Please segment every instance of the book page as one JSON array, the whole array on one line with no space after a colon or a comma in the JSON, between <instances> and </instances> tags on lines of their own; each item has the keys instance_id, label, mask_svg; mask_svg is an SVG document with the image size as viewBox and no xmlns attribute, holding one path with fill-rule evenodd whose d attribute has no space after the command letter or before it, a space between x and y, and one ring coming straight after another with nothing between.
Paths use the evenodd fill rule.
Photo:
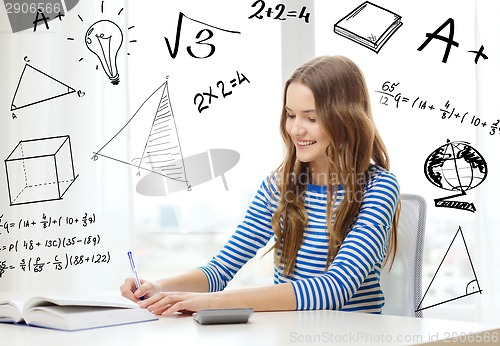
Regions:
<instances>
[{"instance_id":1,"label":"book page","mask_svg":"<svg viewBox=\"0 0 500 346\"><path fill-rule=\"evenodd\" d=\"M24 306L24 312L28 311L38 306L49 306L53 305L57 306L74 307L116 307L134 309L140 308L137 304L123 297L116 293L100 293L98 294L87 295L81 294L77 295L75 294L34 297L28 300Z\"/></svg>"}]
</instances>

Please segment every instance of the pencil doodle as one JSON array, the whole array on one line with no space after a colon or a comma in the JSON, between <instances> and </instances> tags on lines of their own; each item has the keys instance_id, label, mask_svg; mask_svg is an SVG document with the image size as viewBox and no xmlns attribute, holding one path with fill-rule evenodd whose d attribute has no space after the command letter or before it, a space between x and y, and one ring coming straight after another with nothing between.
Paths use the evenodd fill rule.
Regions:
<instances>
[{"instance_id":1,"label":"pencil doodle","mask_svg":"<svg viewBox=\"0 0 500 346\"><path fill-rule=\"evenodd\" d=\"M217 27L197 20L189 17L180 12L178 18L176 34L175 41L172 47L168 38L165 36L165 42L171 58L175 59L177 56L179 50L181 33L182 30L183 18L185 18L191 21L202 25L206 27L198 32L195 36L196 40L195 44L199 46L205 46L204 48L210 47L209 52L205 55L198 55L194 53L192 45L186 46L186 50L191 57L199 59L203 59L211 57L215 53L216 47L212 44L207 41L214 37L214 32L212 29L228 33L237 34L242 34L238 31L229 30ZM202 38L205 33L206 37Z\"/></svg>"},{"instance_id":2,"label":"pencil doodle","mask_svg":"<svg viewBox=\"0 0 500 346\"><path fill-rule=\"evenodd\" d=\"M232 89L244 82L250 83L250 80L242 73L236 71L237 78L229 79L229 83L225 84L224 81L220 80L216 83L216 91L212 91L212 86L209 86L208 91L200 93L197 93L194 97L194 103L197 107L199 113L209 108L212 103L212 99L217 99L220 97L225 98L233 93ZM216 92L220 90L220 93ZM207 97L205 100L205 96Z\"/></svg>"},{"instance_id":3,"label":"pencil doodle","mask_svg":"<svg viewBox=\"0 0 500 346\"><path fill-rule=\"evenodd\" d=\"M435 39L446 43L445 51L443 55L442 62L447 63L451 50L452 46L458 48L460 44L454 40L454 33L455 27L453 18L449 18L432 33L426 33L427 39L416 49L421 52L431 41ZM469 50L468 53L475 53L475 57L474 61L476 65L480 58L487 60L488 56L484 52L484 47L482 44L479 50ZM449 27L449 32L448 36L439 35L441 34L439 33L447 27Z\"/></svg>"},{"instance_id":4,"label":"pencil doodle","mask_svg":"<svg viewBox=\"0 0 500 346\"><path fill-rule=\"evenodd\" d=\"M96 55L99 60L104 71L113 85L119 84L119 75L117 65L117 56L123 42L123 33L119 26L113 22L108 20L100 20L91 25L87 31L85 37L86 46L90 51Z\"/></svg>"},{"instance_id":5,"label":"pencil doodle","mask_svg":"<svg viewBox=\"0 0 500 346\"><path fill-rule=\"evenodd\" d=\"M65 253L54 255L47 260L46 256L43 258L39 256L31 257L23 257L17 267L12 264L7 264L7 261L1 261L0 264L0 280L3 274L9 270L13 270L18 269L23 272L28 272L41 273L50 270L60 271L72 268L73 267L79 267L83 265L96 264L102 265L109 264L111 259L111 255L110 251L104 251L100 253L86 254L79 253L75 255L70 253Z\"/></svg>"},{"instance_id":6,"label":"pencil doodle","mask_svg":"<svg viewBox=\"0 0 500 346\"><path fill-rule=\"evenodd\" d=\"M365 1L337 22L334 26L334 32L375 52L378 53L381 49L402 25L401 16L393 12L367 1Z\"/></svg>"},{"instance_id":7,"label":"pencil doodle","mask_svg":"<svg viewBox=\"0 0 500 346\"><path fill-rule=\"evenodd\" d=\"M33 22L34 27L33 28L33 32L37 32L38 23L39 23L43 22L45 29L48 30L50 29L48 23L48 22L51 18L49 16L45 16L43 9L38 9L35 20ZM58 18L61 22L64 15L65 17L64 13L60 12L55 16L52 19Z\"/></svg>"},{"instance_id":8,"label":"pencil doodle","mask_svg":"<svg viewBox=\"0 0 500 346\"><path fill-rule=\"evenodd\" d=\"M451 142L449 139L446 144L441 146L431 153L426 160L424 166L425 175L429 182L442 189L459 193L451 196L435 199L435 207L441 207L452 208L474 212L477 210L472 202L450 201L450 199L466 195L466 191L470 190L478 186L486 179L488 171L486 162L480 153L467 142L461 141Z\"/></svg>"},{"instance_id":9,"label":"pencil doodle","mask_svg":"<svg viewBox=\"0 0 500 346\"><path fill-rule=\"evenodd\" d=\"M421 96L413 97L405 92L397 92L401 83L397 82L385 81L382 85L380 90L374 91L381 94L379 104L386 106L395 105L397 109L406 106L422 112L427 112L439 114L441 119L449 123L456 122L485 131L489 129L488 134L500 138L500 118L493 122L488 122L476 114L472 114L467 111L463 112L460 108L451 106L455 103L449 100L442 102L443 106L438 106L438 103L433 103L437 100L431 100Z\"/></svg>"},{"instance_id":10,"label":"pencil doodle","mask_svg":"<svg viewBox=\"0 0 500 346\"><path fill-rule=\"evenodd\" d=\"M100 149L94 153L93 160L97 160L99 156L105 157L131 166L139 169L137 175L143 170L149 171L176 182L183 184L184 188L190 189L186 176L181 147L174 115L172 108L168 87L168 77L141 105L134 114L120 130ZM125 129L131 128L133 140L131 147L132 154L131 158L123 158L121 154L122 148L113 146L118 137L126 136Z\"/></svg>"},{"instance_id":11,"label":"pencil doodle","mask_svg":"<svg viewBox=\"0 0 500 346\"><path fill-rule=\"evenodd\" d=\"M480 287L478 280L464 236L462 229L459 227L452 240L434 275L417 308L416 312L433 307L459 299L478 293L482 294L482 290ZM462 268L462 270L468 273L456 283L463 286L463 291L456 296L443 301L437 300L432 301L432 298L426 294L433 289L430 287L439 287L439 285L448 286L450 278L448 274L449 267L453 266L452 260L464 255L465 253L468 259L466 268Z\"/></svg>"},{"instance_id":12,"label":"pencil doodle","mask_svg":"<svg viewBox=\"0 0 500 346\"><path fill-rule=\"evenodd\" d=\"M84 39L86 48L96 56L99 62L96 66L97 71L100 66L113 85L118 85L120 81L118 66L119 53L123 45L124 33L122 29L116 22L109 19L103 19L95 21L85 32ZM101 1L101 13L104 14L104 1ZM67 37L67 41L75 41L75 37ZM81 15L77 15L80 22L85 22ZM122 7L117 14L119 16L124 12ZM137 43L136 39L127 41L130 43ZM131 26L126 29L129 30L135 28L135 26ZM84 57L80 57L79 62L83 61Z\"/></svg>"},{"instance_id":13,"label":"pencil doodle","mask_svg":"<svg viewBox=\"0 0 500 346\"><path fill-rule=\"evenodd\" d=\"M96 232L97 216L92 210L80 213L59 214L53 212L41 212L39 216L13 218L0 214L1 231L7 234L18 234L14 237L0 244L0 258L6 255L10 263L0 260L0 280L3 274L16 270L18 275L24 272L40 273L43 271L54 270L58 271L68 269L73 266L89 263L107 263L110 255L106 249L102 249L104 243L101 235ZM65 230L55 235L51 230ZM18 259L9 258L11 254L17 254ZM73 236L69 232L76 232ZM72 253L64 253L68 250ZM99 254L94 253L99 250Z\"/></svg>"},{"instance_id":14,"label":"pencil doodle","mask_svg":"<svg viewBox=\"0 0 500 346\"><path fill-rule=\"evenodd\" d=\"M258 7L256 11L248 17L248 20L253 18L258 19L263 19L265 14L269 19L274 15L273 19L283 21L289 18L303 19L305 23L309 23L310 17L310 12L306 12L308 7L302 6L300 13L297 13L297 10L292 10L286 11L286 4L281 3L276 5L275 8L269 7L265 10L266 3L262 0L256 0L250 7ZM276 14L273 12L277 12Z\"/></svg>"},{"instance_id":15,"label":"pencil doodle","mask_svg":"<svg viewBox=\"0 0 500 346\"><path fill-rule=\"evenodd\" d=\"M10 204L11 206L16 205L58 200L62 198L78 176L75 174L70 137L68 135L63 136L33 139L20 141L8 157L4 160L5 164Z\"/></svg>"},{"instance_id":16,"label":"pencil doodle","mask_svg":"<svg viewBox=\"0 0 500 346\"><path fill-rule=\"evenodd\" d=\"M34 67L30 64L26 63L22 72L16 89L13 98L10 111L15 111L43 102L74 93L75 89ZM83 96L83 92L79 90L78 95Z\"/></svg>"}]
</instances>

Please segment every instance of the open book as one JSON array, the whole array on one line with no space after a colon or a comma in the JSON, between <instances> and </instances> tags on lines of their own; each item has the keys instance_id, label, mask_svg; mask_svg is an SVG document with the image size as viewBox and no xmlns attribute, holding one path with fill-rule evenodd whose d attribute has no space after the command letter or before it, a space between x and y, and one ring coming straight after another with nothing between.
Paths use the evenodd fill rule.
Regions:
<instances>
[{"instance_id":1,"label":"open book","mask_svg":"<svg viewBox=\"0 0 500 346\"><path fill-rule=\"evenodd\" d=\"M156 316L147 310L139 308L137 304L116 294L106 294L95 296L40 296L27 299L6 299L0 293L0 322L12 323L70 331L141 322L157 320Z\"/></svg>"}]
</instances>

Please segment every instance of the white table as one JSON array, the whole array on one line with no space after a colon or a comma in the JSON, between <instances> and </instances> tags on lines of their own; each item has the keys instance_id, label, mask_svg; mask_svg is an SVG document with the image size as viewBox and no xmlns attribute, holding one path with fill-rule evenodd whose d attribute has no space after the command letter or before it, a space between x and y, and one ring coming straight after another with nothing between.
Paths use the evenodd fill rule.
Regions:
<instances>
[{"instance_id":1,"label":"white table","mask_svg":"<svg viewBox=\"0 0 500 346\"><path fill-rule=\"evenodd\" d=\"M276 312L254 313L247 324L221 325L199 325L190 315L177 315L172 317L162 318L158 321L73 332L65 332L32 327L20 326L0 323L0 344L5 346L44 345L56 346L61 345L160 345L175 345L181 343L188 345L234 345L238 346L253 345L299 345L303 344L370 345L378 344L395 345L412 345L451 337L457 335L491 330L500 327L477 323L446 320L377 315L332 311L305 311L301 312ZM498 330L489 332L498 334Z\"/></svg>"}]
</instances>

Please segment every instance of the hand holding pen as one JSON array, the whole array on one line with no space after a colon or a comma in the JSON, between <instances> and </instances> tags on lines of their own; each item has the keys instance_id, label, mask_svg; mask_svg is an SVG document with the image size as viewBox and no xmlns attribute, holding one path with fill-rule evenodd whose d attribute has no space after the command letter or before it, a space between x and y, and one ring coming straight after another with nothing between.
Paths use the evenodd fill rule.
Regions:
<instances>
[{"instance_id":1,"label":"hand holding pen","mask_svg":"<svg viewBox=\"0 0 500 346\"><path fill-rule=\"evenodd\" d=\"M133 258L132 253L130 250L128 253L128 256L130 264L134 277L136 288L134 295L141 286L141 284L136 267ZM144 300L144 296L142 294L139 299Z\"/></svg>"},{"instance_id":2,"label":"hand holding pen","mask_svg":"<svg viewBox=\"0 0 500 346\"><path fill-rule=\"evenodd\" d=\"M133 277L126 279L124 283L120 287L121 295L133 301L138 302L155 294L160 291L159 285L155 282L151 282L144 280L140 280L138 274L133 257L131 252L128 252L129 261L133 273Z\"/></svg>"}]
</instances>

